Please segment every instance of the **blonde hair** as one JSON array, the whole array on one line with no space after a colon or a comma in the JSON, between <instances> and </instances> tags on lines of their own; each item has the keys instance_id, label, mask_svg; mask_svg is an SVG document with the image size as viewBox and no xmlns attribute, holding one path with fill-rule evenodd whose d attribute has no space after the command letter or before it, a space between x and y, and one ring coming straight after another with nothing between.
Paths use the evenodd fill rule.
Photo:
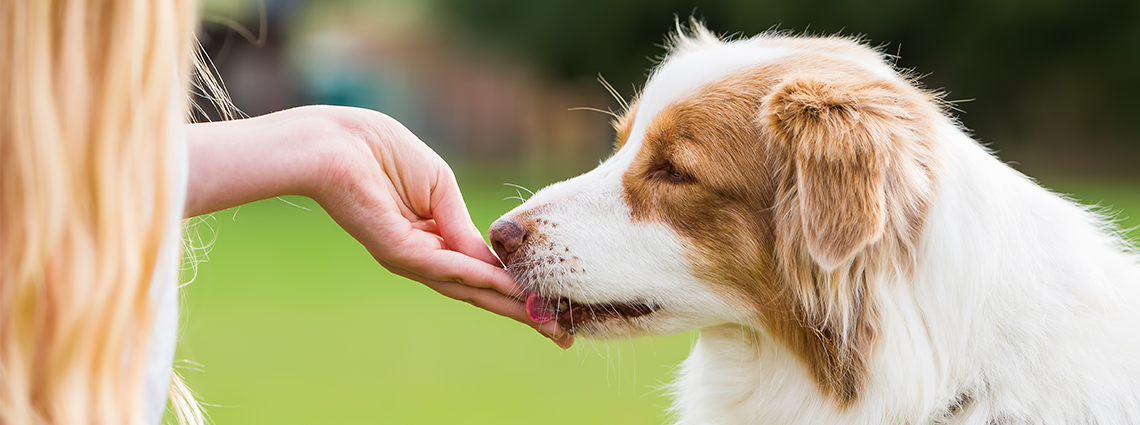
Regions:
<instances>
[{"instance_id":1,"label":"blonde hair","mask_svg":"<svg viewBox=\"0 0 1140 425\"><path fill-rule=\"evenodd\" d=\"M0 424L146 424L144 385L155 307L148 296L160 246L169 238L179 212L171 210L170 116L185 114L197 6L195 0L0 0L0 363ZM170 393L178 422L202 423L202 413L176 375Z\"/></svg>"}]
</instances>

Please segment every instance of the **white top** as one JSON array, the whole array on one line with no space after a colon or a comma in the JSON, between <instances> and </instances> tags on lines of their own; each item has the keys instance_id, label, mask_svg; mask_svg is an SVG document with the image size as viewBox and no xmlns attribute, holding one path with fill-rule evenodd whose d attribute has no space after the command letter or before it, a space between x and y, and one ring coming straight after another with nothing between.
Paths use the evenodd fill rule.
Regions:
<instances>
[{"instance_id":1,"label":"white top","mask_svg":"<svg viewBox=\"0 0 1140 425\"><path fill-rule=\"evenodd\" d=\"M188 181L188 155L183 117L177 104L182 97L176 85L169 121L169 133L166 142L170 144L171 151L168 157L171 174L170 200L169 221L171 225L159 250L149 291L150 302L156 307L151 347L145 370L146 378L146 401L144 406L146 418L153 424L160 424L167 401L176 344L178 325L178 285L181 255L181 226Z\"/></svg>"}]
</instances>

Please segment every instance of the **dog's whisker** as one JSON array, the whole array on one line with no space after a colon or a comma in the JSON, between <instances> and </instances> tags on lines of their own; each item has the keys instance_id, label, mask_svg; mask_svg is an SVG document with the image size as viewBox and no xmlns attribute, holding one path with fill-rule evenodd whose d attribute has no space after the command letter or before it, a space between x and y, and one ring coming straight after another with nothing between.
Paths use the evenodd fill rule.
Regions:
<instances>
[{"instance_id":1,"label":"dog's whisker","mask_svg":"<svg viewBox=\"0 0 1140 425\"><path fill-rule=\"evenodd\" d=\"M616 100L623 111L629 111L629 104L613 86L609 83L605 79L600 73L598 76L598 80L614 99ZM614 114L614 118L618 118L616 114Z\"/></svg>"},{"instance_id":2,"label":"dog's whisker","mask_svg":"<svg viewBox=\"0 0 1140 425\"><path fill-rule=\"evenodd\" d=\"M511 183L503 183L504 186L507 186L515 188L517 190L522 190L527 192L530 196L534 196L534 192L523 186ZM519 196L521 197L521 193Z\"/></svg>"},{"instance_id":3,"label":"dog's whisker","mask_svg":"<svg viewBox=\"0 0 1140 425\"><path fill-rule=\"evenodd\" d=\"M566 109L569 111L587 111L598 112L610 116L614 118L621 118L618 114L612 111L604 110L598 108L588 107L574 107Z\"/></svg>"}]
</instances>

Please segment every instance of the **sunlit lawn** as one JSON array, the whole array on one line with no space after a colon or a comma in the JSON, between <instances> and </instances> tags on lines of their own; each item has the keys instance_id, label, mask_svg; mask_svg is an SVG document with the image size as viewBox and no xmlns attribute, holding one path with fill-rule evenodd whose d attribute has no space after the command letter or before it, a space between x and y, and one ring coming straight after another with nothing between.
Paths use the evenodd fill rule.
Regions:
<instances>
[{"instance_id":1,"label":"sunlit lawn","mask_svg":"<svg viewBox=\"0 0 1140 425\"><path fill-rule=\"evenodd\" d=\"M565 352L526 327L440 296L421 285L387 273L309 199L288 198L309 211L272 199L215 214L209 223L219 230L217 241L197 277L185 292L184 329L178 357L199 363L180 370L209 406L208 413L217 424L230 424L659 424L666 421L668 400L660 387L671 379L673 368L686 356L695 333L617 343L580 342ZM1140 226L1140 183L1109 183L1071 179L1044 179L1044 183L1086 201L1123 209L1124 227ZM473 175L459 177L477 225L483 230L499 215L518 203L504 198L516 193L496 180Z\"/></svg>"}]
</instances>

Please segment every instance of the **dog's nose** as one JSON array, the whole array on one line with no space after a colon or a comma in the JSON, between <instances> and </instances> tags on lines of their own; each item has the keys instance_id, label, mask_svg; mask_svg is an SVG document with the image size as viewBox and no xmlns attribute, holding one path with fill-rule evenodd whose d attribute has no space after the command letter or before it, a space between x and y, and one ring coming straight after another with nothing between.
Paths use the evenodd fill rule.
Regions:
<instances>
[{"instance_id":1,"label":"dog's nose","mask_svg":"<svg viewBox=\"0 0 1140 425\"><path fill-rule=\"evenodd\" d=\"M502 261L506 264L508 255L518 250L523 243L528 233L525 229L514 222L506 219L498 219L489 227L489 234L493 249Z\"/></svg>"}]
</instances>

